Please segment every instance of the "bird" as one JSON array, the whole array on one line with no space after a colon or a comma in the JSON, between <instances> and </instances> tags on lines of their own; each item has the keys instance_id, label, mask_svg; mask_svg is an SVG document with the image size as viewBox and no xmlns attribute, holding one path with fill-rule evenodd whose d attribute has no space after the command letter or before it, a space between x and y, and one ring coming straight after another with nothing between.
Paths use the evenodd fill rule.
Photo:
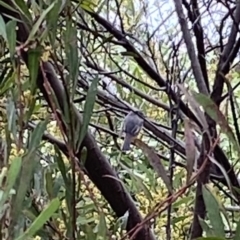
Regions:
<instances>
[{"instance_id":1,"label":"bird","mask_svg":"<svg viewBox=\"0 0 240 240\"><path fill-rule=\"evenodd\" d=\"M137 110L135 111L130 111L124 119L123 123L122 132L126 133L125 134L124 142L122 147L122 151L129 151L131 142L137 137L141 130L143 126L144 120L144 115L141 111Z\"/></svg>"}]
</instances>

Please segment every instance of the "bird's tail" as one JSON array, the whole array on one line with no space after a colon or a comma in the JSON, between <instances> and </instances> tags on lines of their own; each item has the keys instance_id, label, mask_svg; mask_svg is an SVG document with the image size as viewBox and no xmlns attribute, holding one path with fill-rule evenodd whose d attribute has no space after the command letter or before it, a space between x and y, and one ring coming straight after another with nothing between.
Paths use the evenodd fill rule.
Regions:
<instances>
[{"instance_id":1,"label":"bird's tail","mask_svg":"<svg viewBox=\"0 0 240 240\"><path fill-rule=\"evenodd\" d=\"M130 146L132 138L131 135L127 134L126 133L125 137L122 149L122 151L129 151L130 150Z\"/></svg>"}]
</instances>

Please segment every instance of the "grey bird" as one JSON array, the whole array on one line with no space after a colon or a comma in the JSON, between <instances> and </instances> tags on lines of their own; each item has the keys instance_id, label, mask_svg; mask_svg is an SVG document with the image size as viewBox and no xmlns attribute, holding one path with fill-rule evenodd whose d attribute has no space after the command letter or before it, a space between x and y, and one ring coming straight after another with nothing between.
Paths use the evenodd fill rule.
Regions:
<instances>
[{"instance_id":1,"label":"grey bird","mask_svg":"<svg viewBox=\"0 0 240 240\"><path fill-rule=\"evenodd\" d=\"M123 123L123 127L122 131L125 133L125 137L122 149L122 151L126 151L130 150L130 145L133 140L137 137L143 126L144 120L144 114L140 111L136 110L138 111L132 112L134 111L129 112L127 116L125 118Z\"/></svg>"}]
</instances>

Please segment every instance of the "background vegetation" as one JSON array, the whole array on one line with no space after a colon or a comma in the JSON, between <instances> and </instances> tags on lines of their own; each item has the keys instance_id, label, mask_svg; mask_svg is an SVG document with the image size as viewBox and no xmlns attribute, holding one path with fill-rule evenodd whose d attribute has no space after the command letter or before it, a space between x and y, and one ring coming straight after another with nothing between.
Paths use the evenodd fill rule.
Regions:
<instances>
[{"instance_id":1,"label":"background vegetation","mask_svg":"<svg viewBox=\"0 0 240 240\"><path fill-rule=\"evenodd\" d=\"M157 1L90 1L6 0L0 2L0 161L0 228L0 239L113 239L135 239L139 240L168 239L225 239L240 240L240 195L238 177L240 148L239 113L239 46L240 1L206 1L189 0ZM119 133L124 116L131 110L140 109L144 114L144 128L129 153L121 153L122 137Z\"/></svg>"}]
</instances>

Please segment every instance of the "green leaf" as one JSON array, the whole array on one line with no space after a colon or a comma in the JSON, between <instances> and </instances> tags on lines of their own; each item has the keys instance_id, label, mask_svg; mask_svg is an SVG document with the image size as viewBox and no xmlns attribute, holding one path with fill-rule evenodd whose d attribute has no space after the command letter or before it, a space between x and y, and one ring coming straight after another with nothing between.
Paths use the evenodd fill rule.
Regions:
<instances>
[{"instance_id":1,"label":"green leaf","mask_svg":"<svg viewBox=\"0 0 240 240\"><path fill-rule=\"evenodd\" d=\"M36 127L32 133L29 143L29 147L28 149L30 154L34 152L38 147L42 139L42 137L46 128L48 122L48 118L43 121L39 123L38 123Z\"/></svg>"},{"instance_id":2,"label":"green leaf","mask_svg":"<svg viewBox=\"0 0 240 240\"><path fill-rule=\"evenodd\" d=\"M78 140L77 148L78 150L88 130L88 126L91 118L94 106L97 93L97 89L99 81L99 79L97 76L92 82L91 86L89 87L88 92L86 97L86 101L84 107L83 119L82 123L83 122L80 133ZM75 133L77 134L76 136L77 138L79 133Z\"/></svg>"},{"instance_id":3,"label":"green leaf","mask_svg":"<svg viewBox=\"0 0 240 240\"><path fill-rule=\"evenodd\" d=\"M14 229L21 213L24 199L28 188L29 188L30 182L33 176L33 171L36 164L36 162L33 156L33 154L28 154L23 157L21 175L20 173L19 182L20 183L17 189L16 188L17 192L12 201L12 210L11 215L12 219L11 223L9 227L9 230L13 235Z\"/></svg>"},{"instance_id":4,"label":"green leaf","mask_svg":"<svg viewBox=\"0 0 240 240\"><path fill-rule=\"evenodd\" d=\"M210 156L209 155L209 160L215 165L219 168L223 175L226 181L230 191L231 191L232 194L233 190L231 182L229 178L228 174L222 165L214 158Z\"/></svg>"},{"instance_id":5,"label":"green leaf","mask_svg":"<svg viewBox=\"0 0 240 240\"><path fill-rule=\"evenodd\" d=\"M136 182L137 187L142 190L143 190L144 193L147 198L148 199L153 200L153 198L151 192L144 183L142 178L141 178L132 172L132 169L129 168L125 165L120 162L119 164L120 164L122 168L126 170L126 171L130 176L132 179L132 183L135 183Z\"/></svg>"},{"instance_id":6,"label":"green leaf","mask_svg":"<svg viewBox=\"0 0 240 240\"><path fill-rule=\"evenodd\" d=\"M19 0L15 1L12 1L14 4L22 14L22 16L26 19L28 24L29 24L33 21L32 20L31 14L27 5L25 1L23 0Z\"/></svg>"},{"instance_id":7,"label":"green leaf","mask_svg":"<svg viewBox=\"0 0 240 240\"><path fill-rule=\"evenodd\" d=\"M52 171L48 171L47 169L47 172L45 174L45 180L46 186L46 190L50 199L53 199L53 194L54 196L53 191L53 182Z\"/></svg>"},{"instance_id":8,"label":"green leaf","mask_svg":"<svg viewBox=\"0 0 240 240\"><path fill-rule=\"evenodd\" d=\"M86 231L86 240L93 240L97 239L97 237L95 233L94 234L93 229L91 225L87 224L85 225ZM81 237L77 238L80 239L81 239Z\"/></svg>"},{"instance_id":9,"label":"green leaf","mask_svg":"<svg viewBox=\"0 0 240 240\"><path fill-rule=\"evenodd\" d=\"M36 88L36 82L38 74L39 69L39 65L40 59L42 52L42 48L38 47L34 49L30 49L28 52L28 66L30 77L30 85L32 94L35 94Z\"/></svg>"},{"instance_id":10,"label":"green leaf","mask_svg":"<svg viewBox=\"0 0 240 240\"><path fill-rule=\"evenodd\" d=\"M1 78L0 91L0 96L2 96L7 91L11 88L14 83L13 71L12 67L9 71L8 67L5 67L1 75L2 79Z\"/></svg>"},{"instance_id":11,"label":"green leaf","mask_svg":"<svg viewBox=\"0 0 240 240\"><path fill-rule=\"evenodd\" d=\"M172 208L181 208L181 206L182 204L189 205L193 202L193 197L191 196L186 196L188 197L184 197L179 200L175 202L174 202L172 206L174 207Z\"/></svg>"},{"instance_id":12,"label":"green leaf","mask_svg":"<svg viewBox=\"0 0 240 240\"><path fill-rule=\"evenodd\" d=\"M199 104L193 96L191 96L187 89L181 84L178 84L178 86L182 92L183 92L185 96L187 101L188 101L192 108L195 113L195 114L202 126L205 132L206 131L208 134L208 124L205 115L201 109L200 108Z\"/></svg>"},{"instance_id":13,"label":"green leaf","mask_svg":"<svg viewBox=\"0 0 240 240\"><path fill-rule=\"evenodd\" d=\"M47 9L43 11L43 12L32 28L31 32L30 33L26 42L28 42L32 40L39 29L42 23L47 15L54 6L55 4L55 2L53 2Z\"/></svg>"},{"instance_id":14,"label":"green leaf","mask_svg":"<svg viewBox=\"0 0 240 240\"><path fill-rule=\"evenodd\" d=\"M189 219L191 217L187 215L185 216L181 216L173 218L172 217L171 223L173 226L180 222L182 222L186 219Z\"/></svg>"},{"instance_id":15,"label":"green leaf","mask_svg":"<svg viewBox=\"0 0 240 240\"><path fill-rule=\"evenodd\" d=\"M0 35L5 39L3 40L7 41L7 37L6 28L5 22L1 15L0 16Z\"/></svg>"},{"instance_id":16,"label":"green leaf","mask_svg":"<svg viewBox=\"0 0 240 240\"><path fill-rule=\"evenodd\" d=\"M91 1L89 0L83 0L82 2L81 0L80 6L82 9L90 12L93 12L94 8L98 6Z\"/></svg>"},{"instance_id":17,"label":"green leaf","mask_svg":"<svg viewBox=\"0 0 240 240\"><path fill-rule=\"evenodd\" d=\"M6 7L5 8L10 10L16 13L17 12L16 9L15 9L11 6L10 5L5 3L5 1L0 1L0 6Z\"/></svg>"},{"instance_id":18,"label":"green leaf","mask_svg":"<svg viewBox=\"0 0 240 240\"><path fill-rule=\"evenodd\" d=\"M162 179L166 186L170 194L173 191L172 186L170 179L162 162L162 161L152 147L150 147L145 143L142 141L138 139L137 139L133 142L135 142L136 146L140 148L143 152L146 157L148 158L149 162L158 175Z\"/></svg>"},{"instance_id":19,"label":"green leaf","mask_svg":"<svg viewBox=\"0 0 240 240\"><path fill-rule=\"evenodd\" d=\"M58 148L55 145L55 151L56 153L55 158L56 160L60 171L67 189L70 187L69 182L69 178L68 180L66 168L64 162L62 158L62 156Z\"/></svg>"},{"instance_id":20,"label":"green leaf","mask_svg":"<svg viewBox=\"0 0 240 240\"><path fill-rule=\"evenodd\" d=\"M233 132L226 119L224 115L219 109L217 105L207 96L203 94L194 92L192 93L195 99L204 109L207 114L220 126L222 131L226 134L232 143L237 152L240 152L240 149Z\"/></svg>"},{"instance_id":21,"label":"green leaf","mask_svg":"<svg viewBox=\"0 0 240 240\"><path fill-rule=\"evenodd\" d=\"M103 213L101 211L100 215L100 219L99 223L97 227L98 231L97 230L98 236L99 237L101 238L99 239L106 239L107 229L105 217Z\"/></svg>"},{"instance_id":22,"label":"green leaf","mask_svg":"<svg viewBox=\"0 0 240 240\"><path fill-rule=\"evenodd\" d=\"M147 198L148 199L153 200L153 198L151 192L151 190L150 192L147 186L146 186L142 180L143 179L140 179L137 175L131 174L131 171L129 171L129 173L131 176L132 177L135 179L136 179L137 185L139 185L139 188L143 190L144 193Z\"/></svg>"},{"instance_id":23,"label":"green leaf","mask_svg":"<svg viewBox=\"0 0 240 240\"><path fill-rule=\"evenodd\" d=\"M208 226L208 225L203 219L198 216L198 219L201 226L203 230L206 234L208 236L213 236L214 234L213 229Z\"/></svg>"},{"instance_id":24,"label":"green leaf","mask_svg":"<svg viewBox=\"0 0 240 240\"><path fill-rule=\"evenodd\" d=\"M6 24L6 30L8 42L10 54L12 58L13 57L15 53L16 45L16 21L12 20L10 21Z\"/></svg>"},{"instance_id":25,"label":"green leaf","mask_svg":"<svg viewBox=\"0 0 240 240\"><path fill-rule=\"evenodd\" d=\"M58 164L59 169L63 178L65 184L65 188L66 190L65 195L68 211L71 212L71 208L72 192L72 185L71 176L67 175L67 171L63 160L62 157L61 153L56 146L55 149L56 153L55 158Z\"/></svg>"},{"instance_id":26,"label":"green leaf","mask_svg":"<svg viewBox=\"0 0 240 240\"><path fill-rule=\"evenodd\" d=\"M15 157L12 161L11 165L8 172L7 177L6 187L5 187L3 195L0 202L0 208L1 210L4 204L8 198L11 190L13 188L16 181L19 173L21 169L22 162L22 158L20 157Z\"/></svg>"},{"instance_id":27,"label":"green leaf","mask_svg":"<svg viewBox=\"0 0 240 240\"><path fill-rule=\"evenodd\" d=\"M40 214L31 225L25 232L25 233L16 239L17 240L24 240L34 236L35 233L43 227L43 226L50 218L56 212L60 205L60 202L58 198L54 198L50 203Z\"/></svg>"},{"instance_id":28,"label":"green leaf","mask_svg":"<svg viewBox=\"0 0 240 240\"><path fill-rule=\"evenodd\" d=\"M56 3L52 9L47 15L46 20L47 20L47 24L50 30L49 32L49 36L52 47L53 46L55 45L56 34L57 30L57 25L59 17L59 15L61 11L64 6L62 3L64 1L56 1Z\"/></svg>"},{"instance_id":29,"label":"green leaf","mask_svg":"<svg viewBox=\"0 0 240 240\"><path fill-rule=\"evenodd\" d=\"M204 201L209 219L211 223L214 233L215 236L217 237L221 237L225 238L225 234L223 221L220 213L220 209L217 201L212 193L204 186L202 186L202 190Z\"/></svg>"},{"instance_id":30,"label":"green leaf","mask_svg":"<svg viewBox=\"0 0 240 240\"><path fill-rule=\"evenodd\" d=\"M8 128L9 132L10 130L13 135L15 139L16 137L17 132L16 121L17 121L16 110L14 102L10 99L8 99L7 108Z\"/></svg>"},{"instance_id":31,"label":"green leaf","mask_svg":"<svg viewBox=\"0 0 240 240\"><path fill-rule=\"evenodd\" d=\"M237 226L234 238L232 239L235 240L239 240L240 238L240 221L239 219Z\"/></svg>"},{"instance_id":32,"label":"green leaf","mask_svg":"<svg viewBox=\"0 0 240 240\"><path fill-rule=\"evenodd\" d=\"M32 98L30 104L29 102L29 107L28 111L25 116L25 122L29 122L30 119L33 113L38 111L38 109L39 111L41 107L40 105L36 105L37 98Z\"/></svg>"},{"instance_id":33,"label":"green leaf","mask_svg":"<svg viewBox=\"0 0 240 240\"><path fill-rule=\"evenodd\" d=\"M122 216L116 221L119 221L121 229L124 230L126 230L127 225L129 217L129 211L126 211L123 216Z\"/></svg>"},{"instance_id":34,"label":"green leaf","mask_svg":"<svg viewBox=\"0 0 240 240\"><path fill-rule=\"evenodd\" d=\"M70 85L72 88L72 92L71 90L72 96L71 94L71 99L72 101L75 95L76 88L78 81L79 65L78 52L77 33L77 27L74 23L74 26L72 20L68 20L66 24L65 41L65 48L69 70L71 81Z\"/></svg>"}]
</instances>

